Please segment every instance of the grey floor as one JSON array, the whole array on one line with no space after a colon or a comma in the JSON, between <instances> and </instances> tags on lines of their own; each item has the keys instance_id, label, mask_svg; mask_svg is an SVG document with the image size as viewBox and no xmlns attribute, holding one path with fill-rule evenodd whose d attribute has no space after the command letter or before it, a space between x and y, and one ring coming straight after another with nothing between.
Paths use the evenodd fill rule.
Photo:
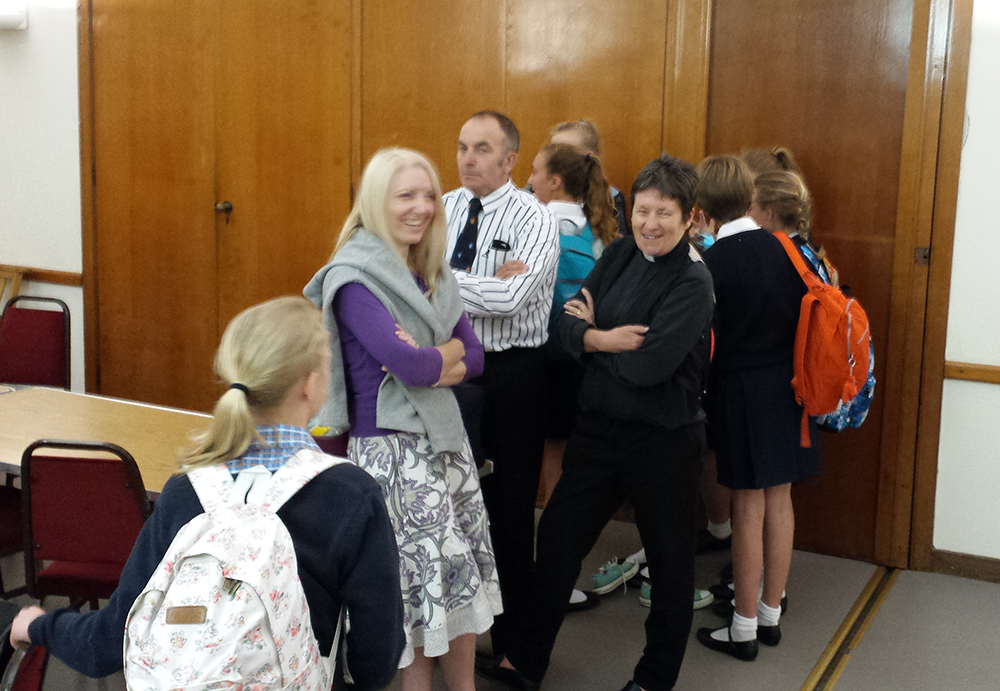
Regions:
<instances>
[{"instance_id":1,"label":"grey floor","mask_svg":"<svg viewBox=\"0 0 1000 691\"><path fill-rule=\"evenodd\" d=\"M938 574L903 571L846 666L835 687L837 691L867 691L874 689L889 691L997 691L1000 687L1000 585Z\"/></svg>"},{"instance_id":2,"label":"grey floor","mask_svg":"<svg viewBox=\"0 0 1000 691\"><path fill-rule=\"evenodd\" d=\"M1000 585L934 574L902 571L869 629L855 649L834 688L838 691L1000 691ZM693 638L697 627L722 625L709 609L696 612L689 647L677 686L678 691L738 690L743 691L799 690L876 568L870 564L796 551L788 586L789 609L782 619L783 640L777 648L762 648L757 661L747 664L703 648ZM544 691L619 691L628 679L643 646L643 624L647 610L639 604L637 585L605 596L597 609L568 616L554 650L552 664L543 686ZM611 557L628 555L641 547L633 524L611 522L583 567L580 584L585 586L591 573ZM120 674L101 680L82 679L54 660L46 679L46 689L74 691L118 691L125 688ZM704 588L714 581L728 554L714 553L697 558L697 582ZM6 583L11 586L20 582L20 556L0 559ZM477 691L507 691L502 687L477 678ZM399 678L388 688L400 691ZM434 690L445 690L438 679ZM46 605L59 606L55 599Z\"/></svg>"},{"instance_id":3,"label":"grey floor","mask_svg":"<svg viewBox=\"0 0 1000 691\"><path fill-rule=\"evenodd\" d=\"M753 690L799 689L876 568L869 564L806 553L795 553L788 587L789 609L781 621L784 637L779 647L763 649L755 663L745 663L703 648L693 637L698 627L718 627L724 623L707 608L696 612L684 665L676 689L687 691L730 689ZM560 634L543 687L544 691L619 691L629 679L644 644L643 623L648 610L638 604L638 586L606 595L597 609L568 616ZM640 547L633 524L611 522L582 569L580 585L585 585L594 569L614 555L627 555ZM704 588L716 581L718 572L730 556L725 552L699 556L696 566L696 581ZM507 691L503 687L481 678L477 682L478 691Z\"/></svg>"}]
</instances>

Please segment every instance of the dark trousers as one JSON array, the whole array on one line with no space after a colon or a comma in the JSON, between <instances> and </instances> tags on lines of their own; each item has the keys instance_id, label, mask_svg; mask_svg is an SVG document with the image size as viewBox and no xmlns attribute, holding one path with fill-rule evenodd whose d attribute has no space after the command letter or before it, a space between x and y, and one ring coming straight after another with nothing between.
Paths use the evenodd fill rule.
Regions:
<instances>
[{"instance_id":1,"label":"dark trousers","mask_svg":"<svg viewBox=\"0 0 1000 691\"><path fill-rule=\"evenodd\" d=\"M542 410L544 403L544 355L541 348L516 348L500 352L486 353L484 373L477 381L485 387L483 442L487 458L493 461L494 472L483 479L482 490L491 525L491 532L505 613L495 619L491 634L494 651L500 653L509 649L515 637L514 623L520 620L530 606L534 567L534 546L535 510L544 443L544 424Z\"/></svg>"},{"instance_id":2,"label":"dark trousers","mask_svg":"<svg viewBox=\"0 0 1000 691\"><path fill-rule=\"evenodd\" d=\"M646 646L632 676L639 686L652 691L673 689L682 662L692 621L696 483L705 442L702 422L670 431L647 423L616 421L593 413L581 416L564 454L562 475L542 515L538 535L534 608L520 621L521 642L507 653L511 663L524 675L539 682L544 676L570 593L580 573L582 563L608 521L626 498L632 503L649 566L651 585L651 609L646 621Z\"/></svg>"}]
</instances>

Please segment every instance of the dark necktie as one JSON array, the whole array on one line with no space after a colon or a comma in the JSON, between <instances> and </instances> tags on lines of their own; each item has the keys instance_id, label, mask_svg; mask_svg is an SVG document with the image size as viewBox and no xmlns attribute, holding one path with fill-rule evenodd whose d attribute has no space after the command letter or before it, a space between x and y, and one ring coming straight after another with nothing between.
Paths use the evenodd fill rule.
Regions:
<instances>
[{"instance_id":1,"label":"dark necktie","mask_svg":"<svg viewBox=\"0 0 1000 691\"><path fill-rule=\"evenodd\" d=\"M483 208L482 202L474 196L469 203L469 212L465 225L459 235L450 262L452 268L456 270L471 271L475 256L478 233L478 216Z\"/></svg>"}]
</instances>

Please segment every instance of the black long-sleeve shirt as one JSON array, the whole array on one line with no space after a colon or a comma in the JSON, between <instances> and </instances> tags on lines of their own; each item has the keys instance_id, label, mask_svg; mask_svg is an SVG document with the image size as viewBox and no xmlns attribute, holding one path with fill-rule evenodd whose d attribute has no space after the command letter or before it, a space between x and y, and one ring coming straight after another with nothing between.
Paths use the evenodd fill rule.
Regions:
<instances>
[{"instance_id":1,"label":"black long-sleeve shirt","mask_svg":"<svg viewBox=\"0 0 1000 691\"><path fill-rule=\"evenodd\" d=\"M323 656L330 655L341 604L349 610L351 628L347 635L347 666L358 690L384 688L392 679L405 642L397 547L381 491L375 480L358 467L344 463L325 470L290 498L277 512L291 535L298 561L299 575L309 606L313 629ZM105 609L81 614L65 608L38 618L28 628L32 642L43 646L74 669L90 677L106 676L122 668L125 623L129 610L162 559L175 535L187 522L204 511L187 475L176 475L167 482L126 563L119 584Z\"/></svg>"},{"instance_id":2,"label":"black long-sleeve shirt","mask_svg":"<svg viewBox=\"0 0 1000 691\"><path fill-rule=\"evenodd\" d=\"M607 249L583 283L594 299L596 328L606 330L629 324L638 324L650 327L639 349L620 353L584 353L583 337L590 324L567 314L560 315L557 329L564 348L586 366L580 392L581 410L599 412L613 419L642 421L673 429L704 419L700 404L705 385L710 353L710 331L713 307L712 278L703 263L691 260L689 243L684 238L671 252L650 261L638 249L632 236L614 241Z\"/></svg>"}]
</instances>

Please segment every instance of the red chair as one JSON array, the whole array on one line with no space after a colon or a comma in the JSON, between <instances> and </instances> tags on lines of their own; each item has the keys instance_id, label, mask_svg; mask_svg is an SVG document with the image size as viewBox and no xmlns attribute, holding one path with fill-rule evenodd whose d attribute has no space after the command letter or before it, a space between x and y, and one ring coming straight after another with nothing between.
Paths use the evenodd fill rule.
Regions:
<instances>
[{"instance_id":1,"label":"red chair","mask_svg":"<svg viewBox=\"0 0 1000 691\"><path fill-rule=\"evenodd\" d=\"M121 447L110 443L40 440L27 447L21 460L24 536L25 578L28 594L39 600L50 595L67 596L75 607L88 600L92 609L97 609L97 599L107 599L117 586L122 570L151 507L138 469L132 456ZM47 450L102 452L102 456L41 454Z\"/></svg>"},{"instance_id":2,"label":"red chair","mask_svg":"<svg viewBox=\"0 0 1000 691\"><path fill-rule=\"evenodd\" d=\"M70 316L67 304L59 299L21 295L11 299L7 304L0 319L0 383L37 385L70 388ZM54 305L60 309L35 309L21 306L25 301Z\"/></svg>"}]
</instances>

